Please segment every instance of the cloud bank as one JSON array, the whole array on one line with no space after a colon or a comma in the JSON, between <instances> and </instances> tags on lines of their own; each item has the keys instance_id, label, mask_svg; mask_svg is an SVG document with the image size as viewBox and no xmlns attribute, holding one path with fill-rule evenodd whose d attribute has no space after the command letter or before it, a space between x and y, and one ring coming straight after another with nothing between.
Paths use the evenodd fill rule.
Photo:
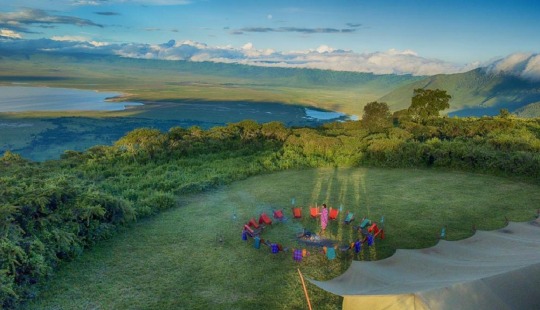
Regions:
<instances>
[{"instance_id":1,"label":"cloud bank","mask_svg":"<svg viewBox=\"0 0 540 310\"><path fill-rule=\"evenodd\" d=\"M22 38L21 35L12 30L6 29L0 29L0 40L1 38L6 39L20 39Z\"/></svg>"},{"instance_id":2,"label":"cloud bank","mask_svg":"<svg viewBox=\"0 0 540 310\"><path fill-rule=\"evenodd\" d=\"M458 65L444 61L425 58L418 55L413 51L407 50L402 51L392 50L383 52L361 53L337 49L324 45L314 49L299 51L281 52L270 49L257 49L250 42L238 49L230 46L218 47L209 46L203 43L191 41L185 41L177 42L172 40L167 43L158 45L136 44L128 44L120 46L113 53L124 57L174 60L201 61L233 63L271 67L309 68L340 71L369 72L376 74L399 74L428 75L463 72L476 68L479 64L463 65Z\"/></svg>"},{"instance_id":3,"label":"cloud bank","mask_svg":"<svg viewBox=\"0 0 540 310\"><path fill-rule=\"evenodd\" d=\"M504 73L511 74L527 79L534 81L540 81L540 54L536 53L516 53L508 56L504 58L498 60L487 66L487 71L494 73Z\"/></svg>"},{"instance_id":4,"label":"cloud bank","mask_svg":"<svg viewBox=\"0 0 540 310\"><path fill-rule=\"evenodd\" d=\"M60 24L69 25L104 27L89 20L70 16L60 15L52 15L44 10L37 9L26 8L18 12L0 13L0 29L12 31L18 33L31 33L30 26L53 27Z\"/></svg>"},{"instance_id":5,"label":"cloud bank","mask_svg":"<svg viewBox=\"0 0 540 310\"><path fill-rule=\"evenodd\" d=\"M239 48L228 46L210 46L203 43L188 40L179 42L172 40L163 44L142 44L138 43L120 44L111 44L93 41L83 37L58 36L52 39L28 40L21 40L13 39L0 41L0 49L48 51L71 52L80 52L98 54L110 54L130 58L196 61L200 62L204 61L226 63L232 63L270 67L306 68L340 71L365 72L377 74L398 74L429 75L455 73L468 71L477 68L479 64L459 65L435 59L425 58L410 50L397 50L393 49L381 52L361 53L333 48L326 45L322 45L316 48L307 50L282 52L271 49L257 49L253 44L248 43Z\"/></svg>"}]
</instances>

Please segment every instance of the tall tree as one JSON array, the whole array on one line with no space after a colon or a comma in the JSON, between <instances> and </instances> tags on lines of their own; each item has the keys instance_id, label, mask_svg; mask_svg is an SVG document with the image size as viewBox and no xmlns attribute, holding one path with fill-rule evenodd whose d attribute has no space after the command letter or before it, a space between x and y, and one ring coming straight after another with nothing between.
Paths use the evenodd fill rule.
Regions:
<instances>
[{"instance_id":1,"label":"tall tree","mask_svg":"<svg viewBox=\"0 0 540 310\"><path fill-rule=\"evenodd\" d=\"M383 102L378 102L376 101L368 103L364 108L364 111L362 119L362 125L366 128L371 132L380 132L392 125L391 118L391 114L389 108L387 104Z\"/></svg>"},{"instance_id":2,"label":"tall tree","mask_svg":"<svg viewBox=\"0 0 540 310\"><path fill-rule=\"evenodd\" d=\"M411 117L413 121L424 121L432 117L439 117L439 112L449 108L450 107L449 103L451 96L446 93L446 91L438 89L433 90L431 89L423 89L415 89L413 95L411 102L411 106L408 108L408 112Z\"/></svg>"}]
</instances>

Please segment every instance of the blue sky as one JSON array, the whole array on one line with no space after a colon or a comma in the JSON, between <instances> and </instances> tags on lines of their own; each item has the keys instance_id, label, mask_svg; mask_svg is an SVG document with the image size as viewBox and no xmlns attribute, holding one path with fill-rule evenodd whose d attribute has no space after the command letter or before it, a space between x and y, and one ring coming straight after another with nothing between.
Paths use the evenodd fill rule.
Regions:
<instances>
[{"instance_id":1,"label":"blue sky","mask_svg":"<svg viewBox=\"0 0 540 310\"><path fill-rule=\"evenodd\" d=\"M313 67L345 69L348 62L366 61L356 71L376 71L375 66L382 66L381 72L392 71L399 73L445 72L462 71L517 53L536 55L540 50L540 5L535 1L526 1L396 0L293 1L235 0L77 0L0 0L0 37L4 40L32 40L44 38L60 41L89 41L95 46L140 44L138 46L156 46L175 39L174 54L169 45L167 52L148 52L128 50L115 53L140 57L167 57L174 59L223 61L265 64L301 65L308 63ZM312 53L310 57L291 57L295 52ZM396 70L388 67L390 62L396 62ZM415 72L413 66L424 66Z\"/></svg>"}]
</instances>

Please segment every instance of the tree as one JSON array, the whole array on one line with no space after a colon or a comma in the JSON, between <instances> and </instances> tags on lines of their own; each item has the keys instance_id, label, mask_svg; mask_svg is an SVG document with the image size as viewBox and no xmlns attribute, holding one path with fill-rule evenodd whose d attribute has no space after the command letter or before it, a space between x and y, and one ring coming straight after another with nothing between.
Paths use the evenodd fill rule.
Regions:
<instances>
[{"instance_id":1,"label":"tree","mask_svg":"<svg viewBox=\"0 0 540 310\"><path fill-rule=\"evenodd\" d=\"M450 108L449 101L452 97L446 93L446 91L438 89L433 90L429 89L419 89L415 89L413 95L411 102L411 106L408 108L408 112L411 117L413 121L425 121L432 117L438 117L440 111Z\"/></svg>"},{"instance_id":2,"label":"tree","mask_svg":"<svg viewBox=\"0 0 540 310\"><path fill-rule=\"evenodd\" d=\"M12 151L6 150L3 155L4 156L0 157L0 162L5 163L3 164L8 165L14 163L24 163L25 161L22 157L21 155L10 152Z\"/></svg>"},{"instance_id":3,"label":"tree","mask_svg":"<svg viewBox=\"0 0 540 310\"><path fill-rule=\"evenodd\" d=\"M377 101L368 103L364 108L364 111L362 119L363 126L371 132L380 132L392 125L391 118L391 114L389 108L387 104L383 102L378 102Z\"/></svg>"},{"instance_id":4,"label":"tree","mask_svg":"<svg viewBox=\"0 0 540 310\"><path fill-rule=\"evenodd\" d=\"M259 137L260 133L261 127L256 121L247 119L239 122L233 125L239 129L240 131L240 135L242 140L245 141L253 140Z\"/></svg>"},{"instance_id":5,"label":"tree","mask_svg":"<svg viewBox=\"0 0 540 310\"><path fill-rule=\"evenodd\" d=\"M126 134L114 144L118 147L125 149L129 153L134 156L137 154L144 153L148 155L151 159L157 151L163 147L166 138L160 131L156 129L146 128L138 128Z\"/></svg>"},{"instance_id":6,"label":"tree","mask_svg":"<svg viewBox=\"0 0 540 310\"><path fill-rule=\"evenodd\" d=\"M498 116L503 119L507 119L511 118L511 114L508 109L500 109L499 114Z\"/></svg>"},{"instance_id":7,"label":"tree","mask_svg":"<svg viewBox=\"0 0 540 310\"><path fill-rule=\"evenodd\" d=\"M271 121L273 122L266 123L261 126L261 134L267 138L274 138L280 141L285 141L292 131L286 127L283 123L276 121Z\"/></svg>"}]
</instances>

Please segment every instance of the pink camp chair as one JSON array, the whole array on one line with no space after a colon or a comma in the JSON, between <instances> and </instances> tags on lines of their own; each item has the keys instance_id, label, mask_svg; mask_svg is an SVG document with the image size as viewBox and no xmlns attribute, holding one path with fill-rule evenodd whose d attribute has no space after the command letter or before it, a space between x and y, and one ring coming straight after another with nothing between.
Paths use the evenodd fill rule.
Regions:
<instances>
[{"instance_id":1,"label":"pink camp chair","mask_svg":"<svg viewBox=\"0 0 540 310\"><path fill-rule=\"evenodd\" d=\"M261 229L260 228L256 229L251 229L253 228L248 225L246 225L248 224L244 225L243 230L248 236L253 237L260 235L261 231Z\"/></svg>"}]
</instances>

